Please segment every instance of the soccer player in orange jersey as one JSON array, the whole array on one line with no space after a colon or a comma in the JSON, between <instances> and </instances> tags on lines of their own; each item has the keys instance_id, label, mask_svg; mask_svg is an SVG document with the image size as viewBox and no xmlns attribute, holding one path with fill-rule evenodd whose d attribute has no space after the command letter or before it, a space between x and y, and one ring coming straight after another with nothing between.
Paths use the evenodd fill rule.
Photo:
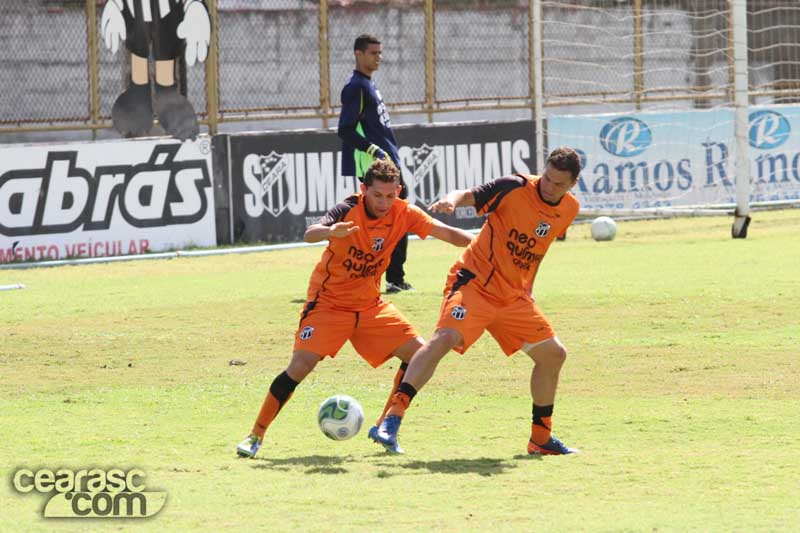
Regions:
<instances>
[{"instance_id":1,"label":"soccer player in orange jersey","mask_svg":"<svg viewBox=\"0 0 800 533\"><path fill-rule=\"evenodd\" d=\"M266 430L293 393L296 387L325 356L334 357L347 340L370 365L376 368L394 356L403 361L396 375L390 401L401 380L411 356L422 346L423 340L414 328L393 305L380 299L380 279L389 264L394 245L409 231L424 239L429 235L463 248L473 240L470 233L439 222L420 209L398 198L400 191L400 172L391 161L377 160L368 168L361 185L361 193L348 197L329 211L319 223L309 226L304 235L304 241L311 243L328 239L329 243L312 274L294 343L294 350L288 367L273 380L250 434L237 448L238 456L254 457L261 446ZM391 406L388 400L384 412Z\"/></svg>"},{"instance_id":2,"label":"soccer player in orange jersey","mask_svg":"<svg viewBox=\"0 0 800 533\"><path fill-rule=\"evenodd\" d=\"M452 213L457 206L475 206L478 213L488 216L479 234L451 269L446 285L440 316L432 339L415 353L381 426L370 431L371 438L393 452L402 453L397 441L397 435L402 418L412 399L432 376L439 362L452 349L463 354L486 330L493 336L505 354L509 356L519 350L526 352L534 363L530 381L532 399L532 428L528 448L530 454L566 454L574 452L551 434L551 420L559 373L566 357L566 349L556 336L552 327L532 298L532 287L538 268L552 241L564 232L578 214L579 202L569 191L576 183L581 169L580 158L572 148L561 147L550 153L542 176L515 175L500 178L468 190L453 191L430 207L432 212Z\"/></svg>"}]
</instances>

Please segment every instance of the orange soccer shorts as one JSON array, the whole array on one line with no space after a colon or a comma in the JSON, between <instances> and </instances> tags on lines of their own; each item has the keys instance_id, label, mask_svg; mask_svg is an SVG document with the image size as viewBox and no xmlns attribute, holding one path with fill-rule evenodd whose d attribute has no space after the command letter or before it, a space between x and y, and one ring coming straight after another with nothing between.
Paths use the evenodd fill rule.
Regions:
<instances>
[{"instance_id":1,"label":"orange soccer shorts","mask_svg":"<svg viewBox=\"0 0 800 533\"><path fill-rule=\"evenodd\" d=\"M348 339L363 359L373 367L377 368L390 358L395 350L409 340L418 336L417 331L391 303L379 301L376 305L368 309L360 311L343 310L322 302L307 302L301 314L301 320L295 337L294 350L305 350L324 356L334 357Z\"/></svg>"},{"instance_id":2,"label":"orange soccer shorts","mask_svg":"<svg viewBox=\"0 0 800 533\"><path fill-rule=\"evenodd\" d=\"M464 342L453 350L463 354L473 343L477 341L485 330L493 336L505 354L510 355L521 349L525 343L535 344L554 337L555 333L545 316L531 299L519 298L507 303L498 303L490 299L477 287L471 284L467 284L445 295L436 329L443 328L451 328L460 332Z\"/></svg>"}]
</instances>

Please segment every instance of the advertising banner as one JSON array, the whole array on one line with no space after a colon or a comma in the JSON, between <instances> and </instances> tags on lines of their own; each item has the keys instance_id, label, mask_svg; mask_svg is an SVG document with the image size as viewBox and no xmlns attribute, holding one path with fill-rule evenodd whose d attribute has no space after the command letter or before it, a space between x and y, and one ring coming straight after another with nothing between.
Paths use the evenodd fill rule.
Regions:
<instances>
[{"instance_id":1,"label":"advertising banner","mask_svg":"<svg viewBox=\"0 0 800 533\"><path fill-rule=\"evenodd\" d=\"M307 226L314 223L328 210L348 196L358 191L356 178L341 175L341 141L333 130L316 130L231 135L229 148L233 241L300 241ZM397 127L394 132L398 141L402 175L409 189L408 201L424 208L451 190L472 187L504 175L535 172L534 129L533 121L515 121L506 123L470 123ZM462 228L477 228L483 223L472 208L459 208L454 215L439 218Z\"/></svg>"},{"instance_id":2,"label":"advertising banner","mask_svg":"<svg viewBox=\"0 0 800 533\"><path fill-rule=\"evenodd\" d=\"M0 263L54 259L124 255L184 248L191 246L213 246L217 244L214 220L214 201L212 189L210 139L201 136L198 140L181 143L173 140L122 140L52 145L0 145Z\"/></svg>"},{"instance_id":3,"label":"advertising banner","mask_svg":"<svg viewBox=\"0 0 800 533\"><path fill-rule=\"evenodd\" d=\"M551 117L548 121L548 146L553 147L563 145L572 146L580 152L584 167L579 184L573 190L580 200L583 208L632 208L735 203L735 174L734 111L729 109L664 113L640 113L625 115L588 115ZM749 141L751 188L751 201L796 199L800 197L800 107L796 106L752 107L749 114Z\"/></svg>"}]
</instances>

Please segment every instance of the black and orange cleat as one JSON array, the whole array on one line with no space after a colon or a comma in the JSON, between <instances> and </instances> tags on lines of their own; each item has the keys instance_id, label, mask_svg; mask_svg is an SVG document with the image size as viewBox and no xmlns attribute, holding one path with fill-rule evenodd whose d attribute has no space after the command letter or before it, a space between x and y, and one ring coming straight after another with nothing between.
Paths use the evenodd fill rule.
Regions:
<instances>
[{"instance_id":1,"label":"black and orange cleat","mask_svg":"<svg viewBox=\"0 0 800 533\"><path fill-rule=\"evenodd\" d=\"M579 449L572 449L563 444L558 438L551 436L547 443L539 445L530 440L527 448L528 454L535 455L563 455L575 453L578 453Z\"/></svg>"}]
</instances>

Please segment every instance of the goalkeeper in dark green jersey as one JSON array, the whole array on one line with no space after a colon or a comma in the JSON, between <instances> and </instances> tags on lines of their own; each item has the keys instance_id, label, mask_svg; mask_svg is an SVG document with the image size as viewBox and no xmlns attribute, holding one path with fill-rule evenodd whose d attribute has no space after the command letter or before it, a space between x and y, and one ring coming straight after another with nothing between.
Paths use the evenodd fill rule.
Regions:
<instances>
[{"instance_id":1,"label":"goalkeeper in dark green jersey","mask_svg":"<svg viewBox=\"0 0 800 533\"><path fill-rule=\"evenodd\" d=\"M366 170L375 159L391 160L400 169L397 145L391 126L389 115L381 95L371 76L380 66L382 51L381 42L373 35L362 34L355 40L354 47L356 66L342 90L341 97L342 106L338 126L338 135L342 140L342 174L346 176L355 176L361 180ZM406 281L403 266L406 260L407 236L398 242L392 254L390 264L386 272L386 293L392 293L413 289ZM401 200L408 197L407 188L401 177L402 190L400 194Z\"/></svg>"}]
</instances>

